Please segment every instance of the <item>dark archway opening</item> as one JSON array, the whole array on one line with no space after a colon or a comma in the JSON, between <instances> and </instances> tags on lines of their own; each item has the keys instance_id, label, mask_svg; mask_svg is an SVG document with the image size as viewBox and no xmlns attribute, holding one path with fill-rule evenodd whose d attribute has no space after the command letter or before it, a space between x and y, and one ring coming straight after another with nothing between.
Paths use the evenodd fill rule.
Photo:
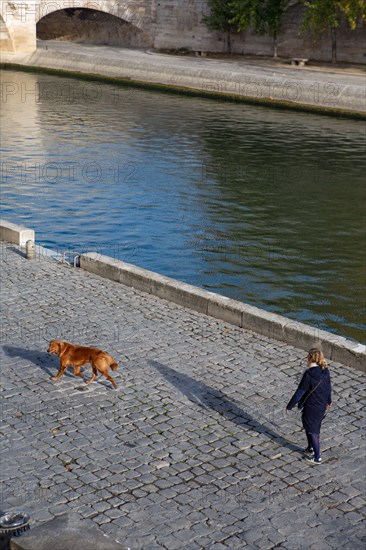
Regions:
<instances>
[{"instance_id":1,"label":"dark archway opening","mask_svg":"<svg viewBox=\"0 0 366 550\"><path fill-rule=\"evenodd\" d=\"M86 44L103 45L107 45L117 47L144 47L148 46L147 39L143 31L134 25L116 16L103 12L86 8L66 8L68 9L58 10L43 17L37 24L37 38L43 40L56 40L69 41Z\"/></svg>"}]
</instances>

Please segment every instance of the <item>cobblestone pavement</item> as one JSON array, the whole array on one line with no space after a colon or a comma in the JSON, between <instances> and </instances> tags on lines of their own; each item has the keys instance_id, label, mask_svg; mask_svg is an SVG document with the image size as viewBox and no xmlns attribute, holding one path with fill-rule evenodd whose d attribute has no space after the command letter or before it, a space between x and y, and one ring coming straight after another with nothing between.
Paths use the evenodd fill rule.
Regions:
<instances>
[{"instance_id":1,"label":"cobblestone pavement","mask_svg":"<svg viewBox=\"0 0 366 550\"><path fill-rule=\"evenodd\" d=\"M307 465L300 450L305 444L298 412L285 416L283 410L295 388L304 368L304 352L288 345L262 337L123 286L42 257L32 261L24 259L13 246L2 246L1 260L2 270L2 298L1 394L2 398L1 510L17 507L29 511L35 525L68 511L98 525L108 535L134 549L273 549L364 549L365 525L364 521L365 503L362 391L363 373L330 362L335 402L322 427L323 465ZM91 386L67 373L56 384L50 380L58 368L58 359L47 354L48 341L54 338L101 347L120 360L120 369L114 373L119 389L113 390L109 382L99 377Z\"/></svg>"}]
</instances>

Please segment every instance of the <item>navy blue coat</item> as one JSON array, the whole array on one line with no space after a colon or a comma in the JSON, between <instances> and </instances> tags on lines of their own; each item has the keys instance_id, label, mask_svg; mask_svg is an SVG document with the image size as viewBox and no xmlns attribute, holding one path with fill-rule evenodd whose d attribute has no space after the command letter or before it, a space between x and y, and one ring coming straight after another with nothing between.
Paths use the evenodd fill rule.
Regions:
<instances>
[{"instance_id":1,"label":"navy blue coat","mask_svg":"<svg viewBox=\"0 0 366 550\"><path fill-rule=\"evenodd\" d=\"M287 410L291 410L298 403L301 409L303 404L302 416L302 420L305 431L309 433L319 434L322 421L325 415L327 405L331 405L331 382L328 368L324 369L317 365L313 367L307 368L301 380L297 389L287 406Z\"/></svg>"}]
</instances>

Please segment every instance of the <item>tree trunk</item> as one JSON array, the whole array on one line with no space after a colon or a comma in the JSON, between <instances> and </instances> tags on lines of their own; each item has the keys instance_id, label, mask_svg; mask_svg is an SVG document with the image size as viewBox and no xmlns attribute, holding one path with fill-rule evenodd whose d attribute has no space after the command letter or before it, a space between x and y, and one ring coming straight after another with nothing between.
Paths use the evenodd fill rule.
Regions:
<instances>
[{"instance_id":1,"label":"tree trunk","mask_svg":"<svg viewBox=\"0 0 366 550\"><path fill-rule=\"evenodd\" d=\"M275 33L273 37L273 57L276 58L277 58L277 34Z\"/></svg>"},{"instance_id":2,"label":"tree trunk","mask_svg":"<svg viewBox=\"0 0 366 550\"><path fill-rule=\"evenodd\" d=\"M227 31L227 53L231 54L231 32L229 28Z\"/></svg>"},{"instance_id":3,"label":"tree trunk","mask_svg":"<svg viewBox=\"0 0 366 550\"><path fill-rule=\"evenodd\" d=\"M336 29L335 27L331 27L331 32L332 50L332 63L336 63L337 59L337 52L336 33Z\"/></svg>"}]
</instances>

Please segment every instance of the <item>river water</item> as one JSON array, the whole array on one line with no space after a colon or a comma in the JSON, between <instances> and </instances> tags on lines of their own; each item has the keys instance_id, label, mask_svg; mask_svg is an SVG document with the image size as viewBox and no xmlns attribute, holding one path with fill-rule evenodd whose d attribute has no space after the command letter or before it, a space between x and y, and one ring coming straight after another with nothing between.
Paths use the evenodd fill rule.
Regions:
<instances>
[{"instance_id":1,"label":"river water","mask_svg":"<svg viewBox=\"0 0 366 550\"><path fill-rule=\"evenodd\" d=\"M365 126L363 122L173 95L51 76L5 71L2 75L2 218L36 229L38 243L62 251L97 251L143 267L359 341L365 341L365 228L366 196Z\"/></svg>"}]
</instances>

